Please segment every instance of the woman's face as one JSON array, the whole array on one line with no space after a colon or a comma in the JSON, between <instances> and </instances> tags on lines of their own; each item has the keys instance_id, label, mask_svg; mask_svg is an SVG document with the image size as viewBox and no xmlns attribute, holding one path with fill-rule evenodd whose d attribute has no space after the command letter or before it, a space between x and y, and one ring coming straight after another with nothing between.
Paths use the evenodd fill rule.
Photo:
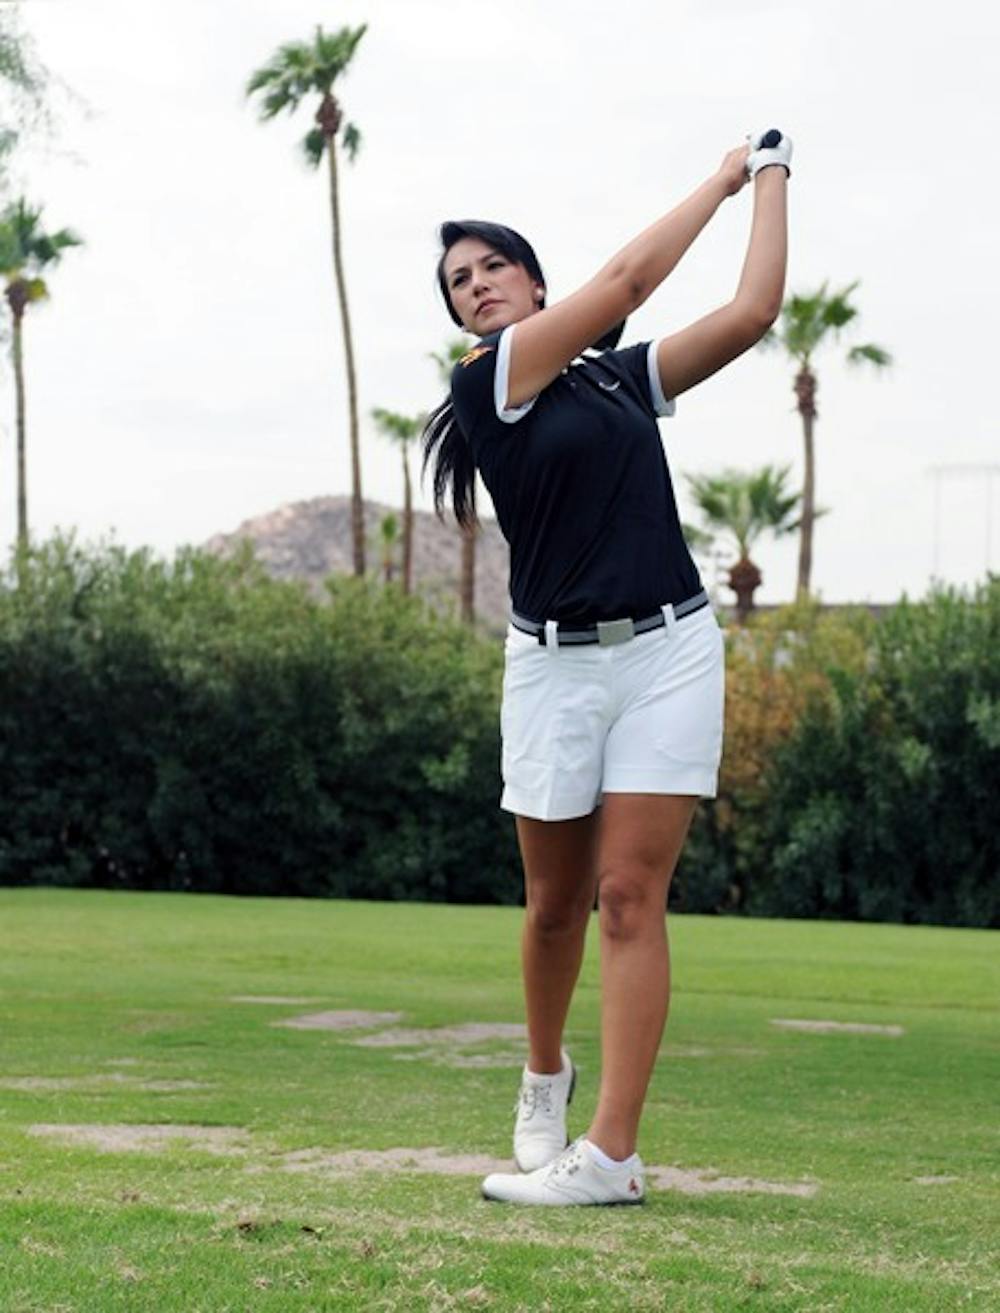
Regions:
<instances>
[{"instance_id":1,"label":"woman's face","mask_svg":"<svg viewBox=\"0 0 1000 1313\"><path fill-rule=\"evenodd\" d=\"M447 252L444 263L445 284L453 306L467 332L481 337L517 322L538 310L545 291L541 284L532 279L523 265L512 261L478 238L468 237L458 241Z\"/></svg>"}]
</instances>

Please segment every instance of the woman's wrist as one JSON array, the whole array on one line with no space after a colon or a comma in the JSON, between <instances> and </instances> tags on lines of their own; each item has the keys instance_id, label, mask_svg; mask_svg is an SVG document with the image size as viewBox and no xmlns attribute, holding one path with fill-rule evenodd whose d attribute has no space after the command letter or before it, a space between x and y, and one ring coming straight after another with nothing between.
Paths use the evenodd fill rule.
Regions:
<instances>
[{"instance_id":1,"label":"woman's wrist","mask_svg":"<svg viewBox=\"0 0 1000 1313\"><path fill-rule=\"evenodd\" d=\"M738 188L734 188L732 178L728 176L724 167L718 170L708 178L703 186L713 198L716 207L720 206L723 201L735 193Z\"/></svg>"},{"instance_id":2,"label":"woman's wrist","mask_svg":"<svg viewBox=\"0 0 1000 1313\"><path fill-rule=\"evenodd\" d=\"M782 163L777 163L760 168L754 176L754 188L759 191L760 187L783 188L787 185L790 174L788 167Z\"/></svg>"},{"instance_id":3,"label":"woman's wrist","mask_svg":"<svg viewBox=\"0 0 1000 1313\"><path fill-rule=\"evenodd\" d=\"M724 199L738 193L748 181L747 162L749 154L749 145L744 145L728 151L718 169L709 182L720 191L718 204Z\"/></svg>"}]
</instances>

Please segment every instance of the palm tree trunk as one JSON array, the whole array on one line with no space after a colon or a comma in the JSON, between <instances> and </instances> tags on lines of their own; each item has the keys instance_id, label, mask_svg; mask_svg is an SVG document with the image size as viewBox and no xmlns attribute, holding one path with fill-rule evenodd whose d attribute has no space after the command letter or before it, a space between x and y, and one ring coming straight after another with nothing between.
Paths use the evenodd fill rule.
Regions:
<instances>
[{"instance_id":1,"label":"palm tree trunk","mask_svg":"<svg viewBox=\"0 0 1000 1313\"><path fill-rule=\"evenodd\" d=\"M473 522L469 525L461 527L461 566L460 587L461 619L471 625L475 618L475 572L477 523Z\"/></svg>"},{"instance_id":2,"label":"palm tree trunk","mask_svg":"<svg viewBox=\"0 0 1000 1313\"><path fill-rule=\"evenodd\" d=\"M365 570L364 508L361 486L360 451L356 373L350 320L341 250L338 179L335 138L327 136L327 153L329 168L333 255L342 327L348 388L352 477L352 533L354 573L363 577Z\"/></svg>"},{"instance_id":3,"label":"palm tree trunk","mask_svg":"<svg viewBox=\"0 0 1000 1313\"><path fill-rule=\"evenodd\" d=\"M746 625L750 614L754 607L754 593L762 582L762 574L758 568L745 553L729 571L729 586L737 595L737 618L739 624Z\"/></svg>"},{"instance_id":4,"label":"palm tree trunk","mask_svg":"<svg viewBox=\"0 0 1000 1313\"><path fill-rule=\"evenodd\" d=\"M409 596L412 586L413 511L412 506L412 489L407 444L402 444L402 454L404 481L403 555L403 593Z\"/></svg>"},{"instance_id":5,"label":"palm tree trunk","mask_svg":"<svg viewBox=\"0 0 1000 1313\"><path fill-rule=\"evenodd\" d=\"M17 444L17 543L19 552L24 552L28 545L27 498L26 483L26 414L23 363L22 316L15 315L13 325L12 353L15 381Z\"/></svg>"},{"instance_id":6,"label":"palm tree trunk","mask_svg":"<svg viewBox=\"0 0 1000 1313\"><path fill-rule=\"evenodd\" d=\"M817 388L817 382L808 365L803 364L796 378L794 386L803 427L804 449L804 471L797 588L797 595L800 600L809 597L813 549L813 533L815 518L815 461L813 431L816 414L815 399Z\"/></svg>"}]
</instances>

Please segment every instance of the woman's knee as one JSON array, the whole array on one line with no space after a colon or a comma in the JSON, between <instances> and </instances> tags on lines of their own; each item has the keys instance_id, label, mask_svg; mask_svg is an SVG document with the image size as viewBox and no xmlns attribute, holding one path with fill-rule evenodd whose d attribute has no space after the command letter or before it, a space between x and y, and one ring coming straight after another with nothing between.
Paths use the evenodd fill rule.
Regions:
<instances>
[{"instance_id":1,"label":"woman's knee","mask_svg":"<svg viewBox=\"0 0 1000 1313\"><path fill-rule=\"evenodd\" d=\"M589 893L559 898L553 898L537 893L526 900L526 918L532 932L542 938L555 938L576 933L587 923L593 906L593 896Z\"/></svg>"},{"instance_id":2,"label":"woman's knee","mask_svg":"<svg viewBox=\"0 0 1000 1313\"><path fill-rule=\"evenodd\" d=\"M631 939L646 934L653 927L659 933L663 925L666 911L667 883L662 872L649 865L640 864L610 868L602 872L599 881L599 916L602 935L614 939Z\"/></svg>"}]
</instances>

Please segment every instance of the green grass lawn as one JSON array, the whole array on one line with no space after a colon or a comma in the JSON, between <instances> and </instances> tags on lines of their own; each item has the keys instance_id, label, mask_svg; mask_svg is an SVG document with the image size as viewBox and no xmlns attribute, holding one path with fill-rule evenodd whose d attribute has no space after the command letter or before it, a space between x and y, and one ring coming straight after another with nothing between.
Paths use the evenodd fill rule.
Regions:
<instances>
[{"instance_id":1,"label":"green grass lawn","mask_svg":"<svg viewBox=\"0 0 1000 1313\"><path fill-rule=\"evenodd\" d=\"M105 1310L199 1313L313 1313L333 1309L900 1310L1000 1309L1000 936L986 931L681 917L671 919L675 997L639 1146L648 1167L679 1169L696 1192L660 1185L642 1209L516 1209L480 1200L479 1162L508 1157L520 1046L508 1037L392 1033L522 1020L518 971L519 912L512 909L263 900L47 890L0 890L0 1313L101 1313ZM597 935L593 934L567 1035L581 1074L569 1130L581 1132L593 1107L599 1070ZM361 1030L292 1029L272 1023L316 1012L358 1009L401 1014ZM903 1034L805 1032L773 1026L775 1018L902 1026ZM184 1127L170 1140L133 1128ZM276 996L305 1002L236 1002L238 996ZM379 1159L359 1151L411 1150Z\"/></svg>"}]
</instances>

